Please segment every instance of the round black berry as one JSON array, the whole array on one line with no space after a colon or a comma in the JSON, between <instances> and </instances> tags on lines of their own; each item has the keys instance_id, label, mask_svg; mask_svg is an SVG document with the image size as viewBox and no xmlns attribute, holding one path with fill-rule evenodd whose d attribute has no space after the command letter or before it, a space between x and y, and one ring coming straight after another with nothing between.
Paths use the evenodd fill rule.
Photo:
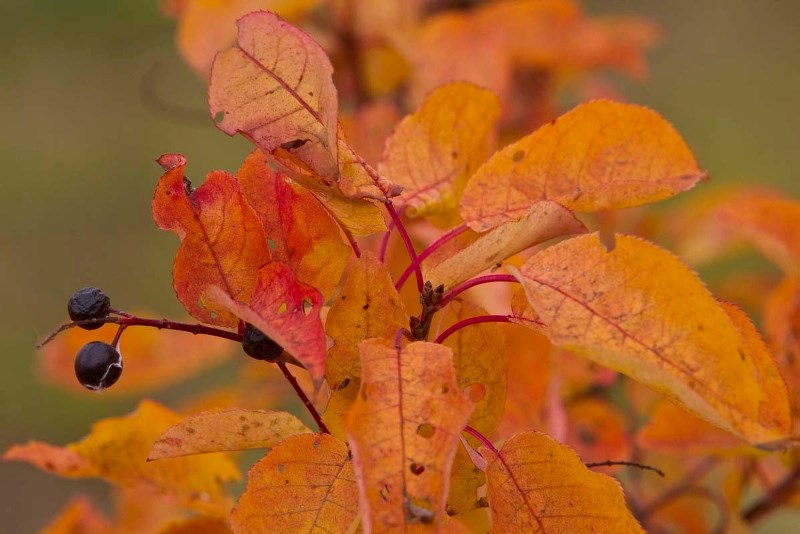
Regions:
<instances>
[{"instance_id":1,"label":"round black berry","mask_svg":"<svg viewBox=\"0 0 800 534\"><path fill-rule=\"evenodd\" d=\"M86 388L94 390L102 390L111 386L119 379L122 371L122 357L115 347L105 342L93 341L82 347L75 358L75 372L79 382Z\"/></svg>"},{"instance_id":2,"label":"round black berry","mask_svg":"<svg viewBox=\"0 0 800 534\"><path fill-rule=\"evenodd\" d=\"M247 323L243 334L242 345L246 354L256 359L272 362L277 360L283 352L283 348L277 343L251 324Z\"/></svg>"},{"instance_id":3,"label":"round black berry","mask_svg":"<svg viewBox=\"0 0 800 534\"><path fill-rule=\"evenodd\" d=\"M88 287L76 291L71 297L68 302L68 313L72 321L79 321L91 319L100 319L108 316L110 309L110 298L99 289L94 287ZM81 325L83 329L92 330L101 327L104 323L97 323Z\"/></svg>"}]
</instances>

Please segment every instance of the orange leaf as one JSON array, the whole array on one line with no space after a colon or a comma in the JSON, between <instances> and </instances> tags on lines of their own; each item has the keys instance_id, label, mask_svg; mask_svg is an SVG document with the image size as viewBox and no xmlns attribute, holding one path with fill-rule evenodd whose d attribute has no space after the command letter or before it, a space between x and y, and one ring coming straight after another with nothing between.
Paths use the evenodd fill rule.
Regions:
<instances>
[{"instance_id":1,"label":"orange leaf","mask_svg":"<svg viewBox=\"0 0 800 534\"><path fill-rule=\"evenodd\" d=\"M494 532L606 532L613 533L644 532L627 508L622 489L617 481L606 475L589 471L572 450L541 433L527 432L516 435L507 441L498 454L483 447L480 452L487 460L487 493Z\"/></svg>"},{"instance_id":2,"label":"orange leaf","mask_svg":"<svg viewBox=\"0 0 800 534\"><path fill-rule=\"evenodd\" d=\"M348 532L358 519L358 493L348 449L345 443L328 434L295 436L277 445L249 471L247 486L231 516L231 526L238 532L294 533L299 532Z\"/></svg>"},{"instance_id":3,"label":"orange leaf","mask_svg":"<svg viewBox=\"0 0 800 534\"><path fill-rule=\"evenodd\" d=\"M297 275L298 279L318 289L325 297L329 297L337 287L352 250L343 240L336 222L310 191L288 181L284 175L271 169L263 152L255 150L247 158L237 173L242 193L258 215L263 225L265 234L270 241L273 257L289 264Z\"/></svg>"},{"instance_id":4,"label":"orange leaf","mask_svg":"<svg viewBox=\"0 0 800 534\"><path fill-rule=\"evenodd\" d=\"M761 252L768 258L784 269L787 273L800 274L800 234L797 230L800 226L800 202L786 198L777 193L767 191L750 189L724 202L712 212L712 217L716 218L716 222L732 233L745 237Z\"/></svg>"},{"instance_id":5,"label":"orange leaf","mask_svg":"<svg viewBox=\"0 0 800 534\"><path fill-rule=\"evenodd\" d=\"M458 202L469 178L493 150L495 126L500 114L500 106L497 97L489 91L468 83L460 82L442 86L430 93L416 112L404 118L387 140L379 169L380 173L403 187L403 193L393 201L411 217L429 216L443 226L451 226L459 221Z\"/></svg>"},{"instance_id":6,"label":"orange leaf","mask_svg":"<svg viewBox=\"0 0 800 534\"><path fill-rule=\"evenodd\" d=\"M155 442L148 456L148 461L203 453L266 448L270 448L287 438L299 434L311 432L306 425L290 413L235 408L207 411L187 417L162 434Z\"/></svg>"},{"instance_id":7,"label":"orange leaf","mask_svg":"<svg viewBox=\"0 0 800 534\"><path fill-rule=\"evenodd\" d=\"M476 240L463 249L451 255L430 269L426 268L425 277L435 285L441 284L450 287L475 275L532 246L560 236L586 232L586 228L575 216L572 212L555 202L541 201L534 204L530 207L526 216L521 220L507 222L478 236Z\"/></svg>"},{"instance_id":8,"label":"orange leaf","mask_svg":"<svg viewBox=\"0 0 800 534\"><path fill-rule=\"evenodd\" d=\"M337 127L338 101L332 79L333 69L325 52L308 34L284 21L273 13L255 11L238 20L237 46L218 54L213 65L209 90L209 108L218 128L230 135L242 132L268 154L281 148L301 161L321 177L335 182L338 175Z\"/></svg>"},{"instance_id":9,"label":"orange leaf","mask_svg":"<svg viewBox=\"0 0 800 534\"><path fill-rule=\"evenodd\" d=\"M481 231L524 216L534 202L544 199L554 200L573 210L584 212L636 206L661 200L691 188L707 174L699 169L689 148L670 124L652 110L639 106L599 100L583 104L495 154L476 172L464 193L461 204L461 216L471 228Z\"/></svg>"},{"instance_id":10,"label":"orange leaf","mask_svg":"<svg viewBox=\"0 0 800 534\"><path fill-rule=\"evenodd\" d=\"M176 520L168 524L157 533L160 534L228 534L233 532L228 526L227 521L219 518L199 516L187 519Z\"/></svg>"},{"instance_id":11,"label":"orange leaf","mask_svg":"<svg viewBox=\"0 0 800 534\"><path fill-rule=\"evenodd\" d=\"M354 400L361 382L361 367L358 346L361 341L374 337L393 339L400 328L408 328L409 319L391 278L384 265L370 252L366 250L360 258L352 260L349 275L340 293L332 304L325 325L327 334L333 341L333 346L328 353L326 363L326 379L332 390L332 397L324 415L324 420L334 434L344 439L343 417Z\"/></svg>"},{"instance_id":12,"label":"orange leaf","mask_svg":"<svg viewBox=\"0 0 800 534\"><path fill-rule=\"evenodd\" d=\"M620 412L609 402L595 398L588 397L571 403L567 408L568 430L567 437L568 443L581 458L585 462L600 462L611 459L622 459L631 457L631 444L627 433L626 422Z\"/></svg>"},{"instance_id":13,"label":"orange leaf","mask_svg":"<svg viewBox=\"0 0 800 534\"><path fill-rule=\"evenodd\" d=\"M111 522L98 511L86 497L78 496L71 499L54 520L41 530L39 534L109 534L113 532Z\"/></svg>"},{"instance_id":14,"label":"orange leaf","mask_svg":"<svg viewBox=\"0 0 800 534\"><path fill-rule=\"evenodd\" d=\"M208 76L215 55L221 50L233 44L236 35L235 24L238 19L247 13L261 9L272 11L289 20L297 20L317 4L319 0L185 0L180 15L177 30L177 47L185 62L204 78Z\"/></svg>"},{"instance_id":15,"label":"orange leaf","mask_svg":"<svg viewBox=\"0 0 800 534\"><path fill-rule=\"evenodd\" d=\"M129 328L121 338L120 349L124 362L124 372L115 386L104 391L101 398L105 398L158 389L189 379L197 373L216 365L230 357L235 346L227 340L205 336L194 336L181 332L148 328ZM38 363L42 376L50 382L73 391L92 395L95 400L97 395L80 385L76 379L74 367L75 357L80 348L90 341L98 340L111 343L117 331L119 325L109 324L98 329L89 331L79 328L69 329L40 349ZM136 314L146 317L147 313Z\"/></svg>"},{"instance_id":16,"label":"orange leaf","mask_svg":"<svg viewBox=\"0 0 800 534\"><path fill-rule=\"evenodd\" d=\"M502 330L497 323L480 323L457 331L446 339L443 344L453 350L453 360L459 388L464 392L473 404L474 408L467 424L486 435L490 435L496 430L505 408L508 359L506 348L506 341ZM487 314L482 308L468 301L457 300L450 303L442 312L442 328L467 318Z\"/></svg>"},{"instance_id":17,"label":"orange leaf","mask_svg":"<svg viewBox=\"0 0 800 534\"><path fill-rule=\"evenodd\" d=\"M202 512L217 515L225 513L230 505L222 490L222 484L240 478L239 471L227 455L220 454L197 457L177 458L151 463L146 461L152 443L162 433L181 419L179 415L151 401L142 401L135 412L126 417L101 420L95 423L90 434L82 440L62 448L34 442L24 446L14 446L5 453L3 459L26 461L55 474L71 478L95 476L125 487L145 488L153 494L174 498L185 505Z\"/></svg>"},{"instance_id":18,"label":"orange leaf","mask_svg":"<svg viewBox=\"0 0 800 534\"><path fill-rule=\"evenodd\" d=\"M696 415L755 444L784 439L791 430L788 398L777 368L749 322L737 316L729 317L693 272L668 252L638 238L617 235L614 248L607 250L597 234L570 239L536 254L522 268L523 280L530 304L540 316L553 343L628 375L663 394Z\"/></svg>"},{"instance_id":19,"label":"orange leaf","mask_svg":"<svg viewBox=\"0 0 800 534\"><path fill-rule=\"evenodd\" d=\"M288 24L273 13L255 11L239 19L237 46L217 55L212 70L209 91L209 110L219 129L230 135L241 133L266 152L274 155L298 172L297 177L310 189L318 189L320 179L328 186L338 183L344 196L385 199L398 194L399 190L381 177L348 146L338 125L338 99L332 79L333 69L325 52L308 34Z\"/></svg>"},{"instance_id":20,"label":"orange leaf","mask_svg":"<svg viewBox=\"0 0 800 534\"><path fill-rule=\"evenodd\" d=\"M232 327L238 323L237 318L210 296L208 291L213 285L222 288L228 297L239 302L248 302L256 281L256 273L271 257L259 218L245 200L234 177L222 171L211 172L203 184L192 192L184 174L186 160L182 155L168 154L159 158L158 162L166 171L158 183L152 203L153 217L160 228L174 231L181 238L181 245L176 255L173 268L173 285L179 299L192 316L206 323Z\"/></svg>"},{"instance_id":21,"label":"orange leaf","mask_svg":"<svg viewBox=\"0 0 800 534\"><path fill-rule=\"evenodd\" d=\"M252 324L290 353L306 367L318 388L324 375L326 341L320 316L324 300L321 294L314 288L299 281L289 266L281 262L273 261L260 270L249 305L231 299L229 295L219 287L213 288L210 292L220 303L242 320Z\"/></svg>"},{"instance_id":22,"label":"orange leaf","mask_svg":"<svg viewBox=\"0 0 800 534\"><path fill-rule=\"evenodd\" d=\"M357 400L348 413L345 422L361 497L361 514L365 531L401 530L405 531L428 530L430 525L442 528L451 466L458 444L458 435L465 425L471 411L470 402L458 387L452 361L452 351L445 346L423 342L414 342L402 349L386 346L382 340L372 339L360 343L362 380Z\"/></svg>"},{"instance_id":23,"label":"orange leaf","mask_svg":"<svg viewBox=\"0 0 800 534\"><path fill-rule=\"evenodd\" d=\"M639 446L649 451L683 454L705 454L715 452L731 452L732 448L742 453L747 449L754 451L745 441L719 429L702 420L695 417L683 409L666 400L661 400L650 412L650 416L646 424L637 431L636 441Z\"/></svg>"},{"instance_id":24,"label":"orange leaf","mask_svg":"<svg viewBox=\"0 0 800 534\"><path fill-rule=\"evenodd\" d=\"M767 298L764 307L763 319L764 329L792 391L795 404L800 400L800 284L797 279L792 276L787 276L772 292Z\"/></svg>"}]
</instances>

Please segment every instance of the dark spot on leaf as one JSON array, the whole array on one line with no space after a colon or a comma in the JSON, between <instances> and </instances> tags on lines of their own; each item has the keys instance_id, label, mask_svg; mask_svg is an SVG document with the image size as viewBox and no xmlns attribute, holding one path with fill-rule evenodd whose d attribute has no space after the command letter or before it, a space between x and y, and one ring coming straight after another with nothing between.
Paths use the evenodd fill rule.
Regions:
<instances>
[{"instance_id":1,"label":"dark spot on leaf","mask_svg":"<svg viewBox=\"0 0 800 534\"><path fill-rule=\"evenodd\" d=\"M337 385L335 389L338 391L341 390L345 389L349 384L350 383L350 379L346 377Z\"/></svg>"},{"instance_id":2,"label":"dark spot on leaf","mask_svg":"<svg viewBox=\"0 0 800 534\"><path fill-rule=\"evenodd\" d=\"M195 433L196 432L194 428L192 427L187 427L186 429L186 433L191 435Z\"/></svg>"},{"instance_id":3,"label":"dark spot on leaf","mask_svg":"<svg viewBox=\"0 0 800 534\"><path fill-rule=\"evenodd\" d=\"M278 464L277 465L277 469L279 473L283 473L283 472L285 468L284 464L280 463Z\"/></svg>"},{"instance_id":4,"label":"dark spot on leaf","mask_svg":"<svg viewBox=\"0 0 800 534\"><path fill-rule=\"evenodd\" d=\"M264 424L258 421L253 421L252 424L254 428L260 428Z\"/></svg>"},{"instance_id":5,"label":"dark spot on leaf","mask_svg":"<svg viewBox=\"0 0 800 534\"><path fill-rule=\"evenodd\" d=\"M281 144L280 147L286 150L294 150L301 147L310 141L307 139L294 139L296 140L289 141Z\"/></svg>"},{"instance_id":6,"label":"dark spot on leaf","mask_svg":"<svg viewBox=\"0 0 800 534\"><path fill-rule=\"evenodd\" d=\"M452 151L451 155L453 159L456 159L458 156L459 155L457 151Z\"/></svg>"},{"instance_id":7,"label":"dark spot on leaf","mask_svg":"<svg viewBox=\"0 0 800 534\"><path fill-rule=\"evenodd\" d=\"M242 426L240 432L241 434L245 434L249 431L251 427L250 426L245 424L245 425Z\"/></svg>"},{"instance_id":8,"label":"dark spot on leaf","mask_svg":"<svg viewBox=\"0 0 800 534\"><path fill-rule=\"evenodd\" d=\"M592 445L597 443L597 437L589 430L585 428L578 428L578 438L583 444L588 445Z\"/></svg>"},{"instance_id":9,"label":"dark spot on leaf","mask_svg":"<svg viewBox=\"0 0 800 534\"><path fill-rule=\"evenodd\" d=\"M517 150L512 156L512 158L513 162L517 163L523 160L525 156L525 151L521 150Z\"/></svg>"},{"instance_id":10,"label":"dark spot on leaf","mask_svg":"<svg viewBox=\"0 0 800 534\"><path fill-rule=\"evenodd\" d=\"M419 475L423 473L425 471L425 467L422 465L415 462L410 465L410 469L411 473L415 475Z\"/></svg>"},{"instance_id":11,"label":"dark spot on leaf","mask_svg":"<svg viewBox=\"0 0 800 534\"><path fill-rule=\"evenodd\" d=\"M308 94L309 97L313 97L314 95L315 94L311 91L309 91Z\"/></svg>"},{"instance_id":12,"label":"dark spot on leaf","mask_svg":"<svg viewBox=\"0 0 800 534\"><path fill-rule=\"evenodd\" d=\"M485 497L480 497L476 502L476 507L479 508L488 508L488 499Z\"/></svg>"},{"instance_id":13,"label":"dark spot on leaf","mask_svg":"<svg viewBox=\"0 0 800 534\"><path fill-rule=\"evenodd\" d=\"M742 361L746 361L746 356L744 352L743 352L741 348L737 348L738 353Z\"/></svg>"},{"instance_id":14,"label":"dark spot on leaf","mask_svg":"<svg viewBox=\"0 0 800 534\"><path fill-rule=\"evenodd\" d=\"M246 421L246 417L242 415L241 416L240 414L239 419L241 422L245 422Z\"/></svg>"},{"instance_id":15,"label":"dark spot on leaf","mask_svg":"<svg viewBox=\"0 0 800 534\"><path fill-rule=\"evenodd\" d=\"M445 394L449 392L449 385L447 384L443 384L441 390L443 394Z\"/></svg>"},{"instance_id":16,"label":"dark spot on leaf","mask_svg":"<svg viewBox=\"0 0 800 534\"><path fill-rule=\"evenodd\" d=\"M365 303L362 307L363 310L368 310L370 306L370 304L369 303Z\"/></svg>"},{"instance_id":17,"label":"dark spot on leaf","mask_svg":"<svg viewBox=\"0 0 800 534\"><path fill-rule=\"evenodd\" d=\"M423 423L418 426L416 432L418 435L426 439L430 438L434 435L435 431L435 427L429 423Z\"/></svg>"},{"instance_id":18,"label":"dark spot on leaf","mask_svg":"<svg viewBox=\"0 0 800 534\"><path fill-rule=\"evenodd\" d=\"M45 461L44 465L45 469L50 470L52 470L51 471L55 469L55 464L50 461Z\"/></svg>"},{"instance_id":19,"label":"dark spot on leaf","mask_svg":"<svg viewBox=\"0 0 800 534\"><path fill-rule=\"evenodd\" d=\"M487 390L486 386L480 383L473 383L464 388L465 393L473 403L479 402L485 398L486 392Z\"/></svg>"},{"instance_id":20,"label":"dark spot on leaf","mask_svg":"<svg viewBox=\"0 0 800 534\"><path fill-rule=\"evenodd\" d=\"M384 485L381 489L379 493L382 499L387 502L389 501L390 491L387 485Z\"/></svg>"}]
</instances>

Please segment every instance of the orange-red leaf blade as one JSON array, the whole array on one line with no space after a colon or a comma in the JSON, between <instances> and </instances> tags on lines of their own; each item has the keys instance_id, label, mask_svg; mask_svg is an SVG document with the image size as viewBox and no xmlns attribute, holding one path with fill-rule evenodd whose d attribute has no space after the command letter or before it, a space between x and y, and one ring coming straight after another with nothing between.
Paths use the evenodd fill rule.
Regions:
<instances>
[{"instance_id":1,"label":"orange-red leaf blade","mask_svg":"<svg viewBox=\"0 0 800 534\"><path fill-rule=\"evenodd\" d=\"M231 516L231 525L236 532L262 532L279 533L314 532L347 532L354 527L358 517L358 491L347 445L329 434L296 436L277 445L249 471L247 488L240 498Z\"/></svg>"},{"instance_id":2,"label":"orange-red leaf blade","mask_svg":"<svg viewBox=\"0 0 800 534\"><path fill-rule=\"evenodd\" d=\"M572 210L586 212L636 206L661 200L693 187L705 174L698 166L686 143L669 123L654 111L642 106L599 100L583 104L495 154L476 172L464 193L461 203L461 217L473 229L481 231L508 221L522 218L534 202L544 199L553 200Z\"/></svg>"},{"instance_id":3,"label":"orange-red leaf blade","mask_svg":"<svg viewBox=\"0 0 800 534\"><path fill-rule=\"evenodd\" d=\"M480 452L487 460L487 496L492 517L492 526L494 532L592 532L615 533L644 532L627 507L622 489L617 481L606 475L589 471L572 450L541 433L526 432L509 439L498 453L481 447Z\"/></svg>"},{"instance_id":4,"label":"orange-red leaf blade","mask_svg":"<svg viewBox=\"0 0 800 534\"><path fill-rule=\"evenodd\" d=\"M452 361L452 351L445 346L423 342L412 343L401 349L385 345L383 340L374 339L361 342L362 383L356 402L347 414L345 425L351 447L361 499L361 514L365 531L419 531L441 528L444 521L450 469L458 444L458 436L471 413L471 404L458 387Z\"/></svg>"}]
</instances>

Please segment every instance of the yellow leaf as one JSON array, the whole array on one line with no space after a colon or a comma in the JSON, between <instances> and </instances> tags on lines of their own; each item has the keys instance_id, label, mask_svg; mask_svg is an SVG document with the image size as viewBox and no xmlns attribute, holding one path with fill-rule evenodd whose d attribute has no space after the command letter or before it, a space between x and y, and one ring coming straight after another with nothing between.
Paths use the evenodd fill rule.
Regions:
<instances>
[{"instance_id":1,"label":"yellow leaf","mask_svg":"<svg viewBox=\"0 0 800 534\"><path fill-rule=\"evenodd\" d=\"M583 104L493 155L474 175L464 193L461 203L461 217L473 229L481 231L524 217L534 202L545 199L553 200L572 210L586 212L636 206L661 200L691 188L706 175L698 166L689 148L671 125L654 111L640 106L599 100Z\"/></svg>"},{"instance_id":2,"label":"yellow leaf","mask_svg":"<svg viewBox=\"0 0 800 534\"><path fill-rule=\"evenodd\" d=\"M146 489L152 494L172 498L200 512L216 515L226 514L230 504L222 489L223 483L240 479L240 473L228 455L220 453L199 457L177 458L148 463L147 456L154 441L166 430L181 420L179 415L151 401L142 401L136 411L126 417L105 419L95 423L90 434L81 441L62 447L33 443L12 448L4 454L4 459L26 461L61 476L72 477L100 477L121 486Z\"/></svg>"},{"instance_id":3,"label":"yellow leaf","mask_svg":"<svg viewBox=\"0 0 800 534\"><path fill-rule=\"evenodd\" d=\"M39 534L109 534L113 532L111 523L92 504L85 496L78 496L71 499L55 519L50 522L41 530Z\"/></svg>"},{"instance_id":4,"label":"yellow leaf","mask_svg":"<svg viewBox=\"0 0 800 534\"><path fill-rule=\"evenodd\" d=\"M480 453L487 459L487 495L492 518L493 532L606 532L610 534L644 532L626 506L622 489L617 481L606 475L589 471L572 450L541 433L526 432L509 439L498 453L481 447Z\"/></svg>"},{"instance_id":5,"label":"yellow leaf","mask_svg":"<svg viewBox=\"0 0 800 534\"><path fill-rule=\"evenodd\" d=\"M469 178L493 151L495 126L500 114L500 106L497 97L489 91L465 82L458 82L442 86L430 93L416 112L404 118L387 141L378 172L403 187L403 193L393 201L411 217L427 216L442 226L451 226L461 221L457 209L459 200Z\"/></svg>"},{"instance_id":6,"label":"yellow leaf","mask_svg":"<svg viewBox=\"0 0 800 534\"><path fill-rule=\"evenodd\" d=\"M236 532L292 533L303 532L347 532L358 518L358 492L347 445L329 434L295 436L281 443L274 448L249 470L247 487L231 515L231 525Z\"/></svg>"},{"instance_id":7,"label":"yellow leaf","mask_svg":"<svg viewBox=\"0 0 800 534\"><path fill-rule=\"evenodd\" d=\"M375 337L393 339L400 328L408 328L408 316L386 268L371 252L365 251L360 258L352 260L349 275L340 293L332 304L325 325L326 332L335 345L328 351L326 362L326 379L332 390L332 397L324 416L325 423L334 435L344 439L343 418L353 401L360 386L361 368L358 346L361 341Z\"/></svg>"},{"instance_id":8,"label":"yellow leaf","mask_svg":"<svg viewBox=\"0 0 800 534\"><path fill-rule=\"evenodd\" d=\"M443 284L447 287L468 279L515 254L542 242L561 236L586 232L586 228L571 212L555 202L543 201L532 205L523 220L507 222L478 236L474 242L448 257L425 272L425 278L435 285Z\"/></svg>"},{"instance_id":9,"label":"yellow leaf","mask_svg":"<svg viewBox=\"0 0 800 534\"><path fill-rule=\"evenodd\" d=\"M220 518L208 517L201 516L188 519L177 520L170 523L160 530L158 534L228 534L232 533L226 521Z\"/></svg>"},{"instance_id":10,"label":"yellow leaf","mask_svg":"<svg viewBox=\"0 0 800 534\"><path fill-rule=\"evenodd\" d=\"M456 331L442 343L453 350L453 360L459 388L464 392L475 406L467 424L488 436L497 429L505 407L508 359L505 337L501 328L497 323L481 323ZM457 300L450 303L442 312L442 328L467 318L487 314L482 308L468 301Z\"/></svg>"},{"instance_id":11,"label":"yellow leaf","mask_svg":"<svg viewBox=\"0 0 800 534\"><path fill-rule=\"evenodd\" d=\"M266 448L270 448L287 438L299 434L311 432L306 425L290 413L247 409L234 408L207 411L187 417L162 434L155 442L147 459L152 460L213 452Z\"/></svg>"},{"instance_id":12,"label":"yellow leaf","mask_svg":"<svg viewBox=\"0 0 800 534\"><path fill-rule=\"evenodd\" d=\"M363 525L366 531L402 530L406 532L436 530L443 526L451 465L459 442L458 435L465 425L471 411L470 402L458 387L452 361L452 351L445 346L423 342L412 343L401 349L385 345L383 340L374 339L361 342L362 383L355 403L347 414L345 426L353 454L355 470L362 502L361 511Z\"/></svg>"},{"instance_id":13,"label":"yellow leaf","mask_svg":"<svg viewBox=\"0 0 800 534\"><path fill-rule=\"evenodd\" d=\"M694 414L755 444L763 444L786 438L791 429L788 396L775 364L749 321L736 314L732 317L717 302L694 273L668 252L638 238L618 235L609 251L596 233L564 241L533 256L521 269L529 302L546 326L547 335L553 343L625 374L660 392Z\"/></svg>"}]
</instances>

